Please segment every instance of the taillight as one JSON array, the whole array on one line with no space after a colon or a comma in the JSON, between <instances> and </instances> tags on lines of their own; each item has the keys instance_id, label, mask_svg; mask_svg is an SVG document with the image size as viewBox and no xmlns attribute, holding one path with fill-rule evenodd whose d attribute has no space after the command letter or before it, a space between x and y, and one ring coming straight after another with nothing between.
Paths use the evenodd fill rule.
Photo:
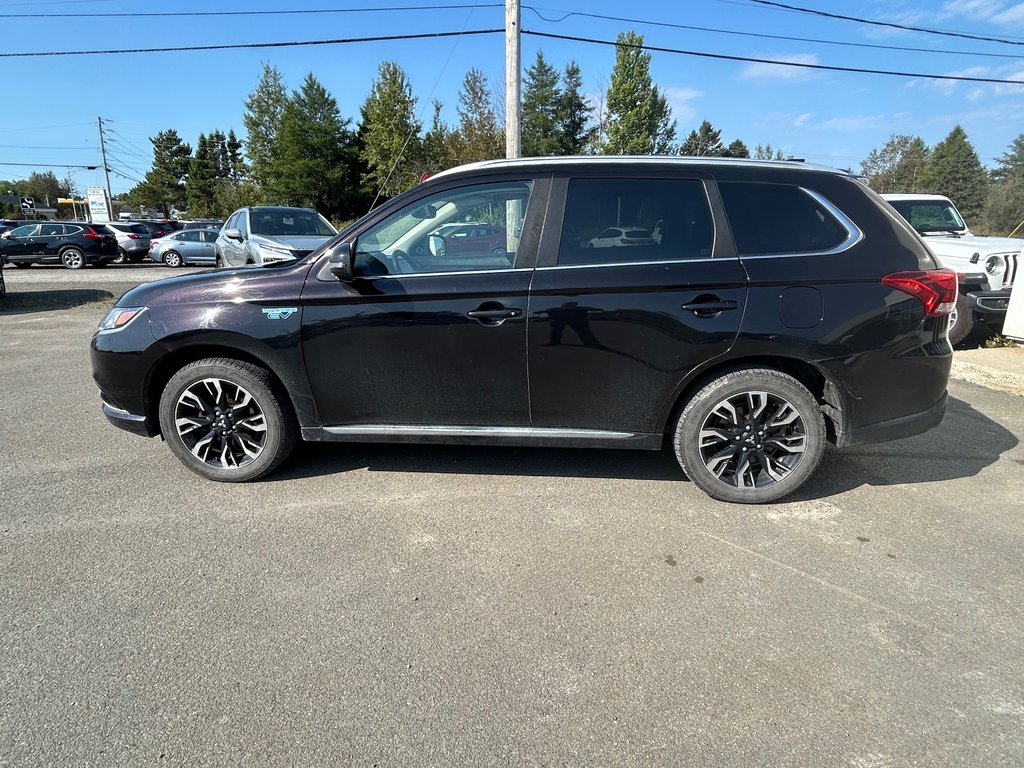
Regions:
<instances>
[{"instance_id":1,"label":"taillight","mask_svg":"<svg viewBox=\"0 0 1024 768\"><path fill-rule=\"evenodd\" d=\"M926 316L948 315L953 311L957 298L957 274L953 270L945 268L925 271L913 271L893 273L881 279L883 284L912 295L923 303Z\"/></svg>"},{"instance_id":2,"label":"taillight","mask_svg":"<svg viewBox=\"0 0 1024 768\"><path fill-rule=\"evenodd\" d=\"M136 240L141 239L141 236L137 234L129 234L128 237L129 239Z\"/></svg>"},{"instance_id":3,"label":"taillight","mask_svg":"<svg viewBox=\"0 0 1024 768\"><path fill-rule=\"evenodd\" d=\"M98 239L102 237L101 235L96 232L90 227L85 227L83 230L82 236L88 239Z\"/></svg>"}]
</instances>

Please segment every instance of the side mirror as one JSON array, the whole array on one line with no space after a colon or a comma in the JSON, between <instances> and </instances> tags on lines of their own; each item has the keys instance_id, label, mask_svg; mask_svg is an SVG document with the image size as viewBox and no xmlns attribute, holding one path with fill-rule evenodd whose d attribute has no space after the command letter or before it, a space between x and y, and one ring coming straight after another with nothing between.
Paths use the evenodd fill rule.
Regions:
<instances>
[{"instance_id":1,"label":"side mirror","mask_svg":"<svg viewBox=\"0 0 1024 768\"><path fill-rule=\"evenodd\" d=\"M225 237L241 241L243 238L241 233L239 229L235 228L225 229L224 233Z\"/></svg>"},{"instance_id":2,"label":"side mirror","mask_svg":"<svg viewBox=\"0 0 1024 768\"><path fill-rule=\"evenodd\" d=\"M329 269L336 279L342 282L347 282L353 280L353 267L352 244L347 241L343 241L336 244L331 250L329 256Z\"/></svg>"},{"instance_id":3,"label":"side mirror","mask_svg":"<svg viewBox=\"0 0 1024 768\"><path fill-rule=\"evenodd\" d=\"M443 258L446 253L446 242L444 237L440 235L430 235L428 239L428 248L432 256Z\"/></svg>"}]
</instances>

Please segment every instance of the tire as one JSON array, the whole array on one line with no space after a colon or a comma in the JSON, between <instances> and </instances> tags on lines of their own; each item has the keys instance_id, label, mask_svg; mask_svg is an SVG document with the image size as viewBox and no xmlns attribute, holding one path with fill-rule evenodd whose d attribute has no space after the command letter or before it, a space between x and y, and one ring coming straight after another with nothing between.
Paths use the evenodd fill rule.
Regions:
<instances>
[{"instance_id":1,"label":"tire","mask_svg":"<svg viewBox=\"0 0 1024 768\"><path fill-rule=\"evenodd\" d=\"M162 258L165 265L172 268L178 268L183 266L184 262L181 256L177 251L170 250L164 253Z\"/></svg>"},{"instance_id":2,"label":"tire","mask_svg":"<svg viewBox=\"0 0 1024 768\"><path fill-rule=\"evenodd\" d=\"M753 368L732 371L712 380L697 392L685 406L678 420L673 440L677 460L688 477L709 496L722 501L740 503L765 503L774 501L798 489L814 472L823 454L826 437L824 418L820 407L812 394L793 377L773 369Z\"/></svg>"},{"instance_id":3,"label":"tire","mask_svg":"<svg viewBox=\"0 0 1024 768\"><path fill-rule=\"evenodd\" d=\"M60 254L61 263L68 269L80 269L85 266L86 262L85 257L82 251L76 248L68 248Z\"/></svg>"},{"instance_id":4,"label":"tire","mask_svg":"<svg viewBox=\"0 0 1024 768\"><path fill-rule=\"evenodd\" d=\"M160 398L159 419L163 436L172 452L190 470L207 479L222 482L243 482L255 480L273 471L287 458L295 444L297 434L296 423L289 403L266 370L248 363L228 358L210 358L194 362L182 368L170 379Z\"/></svg>"},{"instance_id":5,"label":"tire","mask_svg":"<svg viewBox=\"0 0 1024 768\"><path fill-rule=\"evenodd\" d=\"M120 264L125 264L129 262L129 255L124 249L119 247L118 252L118 256L113 263Z\"/></svg>"},{"instance_id":6,"label":"tire","mask_svg":"<svg viewBox=\"0 0 1024 768\"><path fill-rule=\"evenodd\" d=\"M0 299L6 295L6 285L4 277L1 271L0 274ZM0 265L0 269L2 269L2 265Z\"/></svg>"},{"instance_id":7,"label":"tire","mask_svg":"<svg viewBox=\"0 0 1024 768\"><path fill-rule=\"evenodd\" d=\"M499 246L492 249L490 253L493 255L503 255L507 253L506 248Z\"/></svg>"},{"instance_id":8,"label":"tire","mask_svg":"<svg viewBox=\"0 0 1024 768\"><path fill-rule=\"evenodd\" d=\"M953 312L950 314L948 335L951 346L956 346L968 336L973 328L974 324L972 312L968 304L966 296L962 293L958 293L956 303Z\"/></svg>"},{"instance_id":9,"label":"tire","mask_svg":"<svg viewBox=\"0 0 1024 768\"><path fill-rule=\"evenodd\" d=\"M215 268L224 268L224 263L221 254L217 251L215 261Z\"/></svg>"}]
</instances>

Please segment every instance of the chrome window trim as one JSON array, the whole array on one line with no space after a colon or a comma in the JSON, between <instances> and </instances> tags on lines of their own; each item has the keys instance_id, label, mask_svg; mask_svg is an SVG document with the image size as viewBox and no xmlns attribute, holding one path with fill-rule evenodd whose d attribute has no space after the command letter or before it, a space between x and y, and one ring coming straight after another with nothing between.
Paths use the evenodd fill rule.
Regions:
<instances>
[{"instance_id":1,"label":"chrome window trim","mask_svg":"<svg viewBox=\"0 0 1024 768\"><path fill-rule=\"evenodd\" d=\"M404 273L381 275L356 275L354 279L366 279L370 280L387 279L402 279L424 277L432 277L462 275L493 274L501 273L530 272L530 268L523 267L521 268L505 268L489 270L473 270L455 271Z\"/></svg>"},{"instance_id":2,"label":"chrome window trim","mask_svg":"<svg viewBox=\"0 0 1024 768\"><path fill-rule=\"evenodd\" d=\"M864 239L864 234L856 224L837 207L817 192L803 187L797 187L801 192L805 193L827 210L847 230L847 237L844 241L830 249L822 251L815 251L759 254L740 254L741 259L784 258L803 256L827 256L839 254L849 249Z\"/></svg>"},{"instance_id":3,"label":"chrome window trim","mask_svg":"<svg viewBox=\"0 0 1024 768\"><path fill-rule=\"evenodd\" d=\"M603 263L595 263L575 265L556 265L537 267L537 271L545 270L545 271L565 269L588 269L612 267L649 266L670 265L735 260L735 257L701 257L699 258L677 259L650 261L627 261Z\"/></svg>"},{"instance_id":4,"label":"chrome window trim","mask_svg":"<svg viewBox=\"0 0 1024 768\"><path fill-rule=\"evenodd\" d=\"M638 433L607 430L591 429L520 427L426 425L377 424L363 424L325 427L323 431L335 435L413 436L467 436L552 438L575 439L620 439L625 440L636 437Z\"/></svg>"}]
</instances>

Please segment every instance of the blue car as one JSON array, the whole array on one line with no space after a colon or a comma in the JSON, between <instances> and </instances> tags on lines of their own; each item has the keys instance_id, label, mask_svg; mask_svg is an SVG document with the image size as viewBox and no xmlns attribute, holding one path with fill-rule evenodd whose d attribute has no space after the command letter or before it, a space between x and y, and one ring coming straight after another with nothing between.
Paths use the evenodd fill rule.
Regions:
<instances>
[{"instance_id":1,"label":"blue car","mask_svg":"<svg viewBox=\"0 0 1024 768\"><path fill-rule=\"evenodd\" d=\"M167 267L179 267L191 264L199 265L216 263L216 256L214 245L218 235L218 229L190 229L175 232L153 240L149 254L151 260L164 263Z\"/></svg>"}]
</instances>

